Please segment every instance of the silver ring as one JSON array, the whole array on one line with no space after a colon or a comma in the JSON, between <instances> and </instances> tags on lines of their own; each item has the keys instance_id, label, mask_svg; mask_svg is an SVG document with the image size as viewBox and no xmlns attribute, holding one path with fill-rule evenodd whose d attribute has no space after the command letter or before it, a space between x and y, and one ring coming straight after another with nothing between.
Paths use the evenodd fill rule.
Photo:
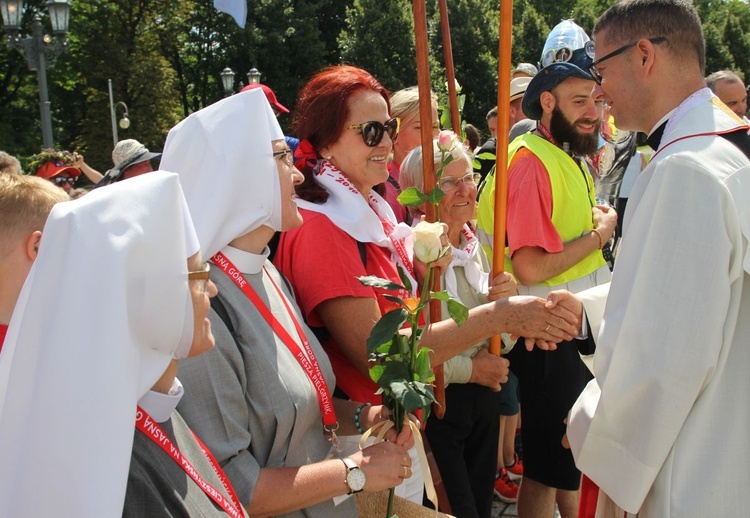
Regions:
<instances>
[{"instance_id":1,"label":"silver ring","mask_svg":"<svg viewBox=\"0 0 750 518\"><path fill-rule=\"evenodd\" d=\"M549 330L550 326L550 324L548 324L545 329L544 331L547 332Z\"/></svg>"}]
</instances>

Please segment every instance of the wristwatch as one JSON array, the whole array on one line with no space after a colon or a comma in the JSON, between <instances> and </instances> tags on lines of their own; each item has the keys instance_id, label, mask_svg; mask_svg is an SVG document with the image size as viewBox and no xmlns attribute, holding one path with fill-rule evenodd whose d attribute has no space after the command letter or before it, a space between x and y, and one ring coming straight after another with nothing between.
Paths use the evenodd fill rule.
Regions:
<instances>
[{"instance_id":1,"label":"wristwatch","mask_svg":"<svg viewBox=\"0 0 750 518\"><path fill-rule=\"evenodd\" d=\"M345 457L341 459L347 469L347 474L345 480L345 482L349 488L349 492L347 494L351 495L362 491L366 483L366 477L364 472L350 457Z\"/></svg>"}]
</instances>

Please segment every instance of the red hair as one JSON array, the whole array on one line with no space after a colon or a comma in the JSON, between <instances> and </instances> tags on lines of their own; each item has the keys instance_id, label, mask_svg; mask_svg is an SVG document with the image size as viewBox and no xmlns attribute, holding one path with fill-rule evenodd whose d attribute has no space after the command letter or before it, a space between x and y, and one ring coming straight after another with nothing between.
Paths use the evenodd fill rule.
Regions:
<instances>
[{"instance_id":1,"label":"red hair","mask_svg":"<svg viewBox=\"0 0 750 518\"><path fill-rule=\"evenodd\" d=\"M320 150L335 143L343 132L345 123L349 116L348 102L352 95L360 91L367 90L380 94L386 102L390 114L389 92L368 72L352 65L329 66L316 73L302 89L299 95L294 112L293 131L298 138L310 142L316 154L320 157ZM327 199L327 192L313 180L312 166L306 165L301 171L305 177L304 182L297 187L297 193L300 197L309 201L321 203Z\"/></svg>"}]
</instances>

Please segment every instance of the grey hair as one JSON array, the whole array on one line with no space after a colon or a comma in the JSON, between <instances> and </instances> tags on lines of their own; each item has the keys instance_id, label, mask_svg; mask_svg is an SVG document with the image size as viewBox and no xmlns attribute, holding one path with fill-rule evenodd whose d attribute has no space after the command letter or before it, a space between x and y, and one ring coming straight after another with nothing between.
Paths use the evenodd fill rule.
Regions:
<instances>
[{"instance_id":1,"label":"grey hair","mask_svg":"<svg viewBox=\"0 0 750 518\"><path fill-rule=\"evenodd\" d=\"M721 81L732 84L743 84L742 78L736 73L730 70L723 70L712 73L707 78L706 76L705 80L708 87L716 94L716 84Z\"/></svg>"},{"instance_id":2,"label":"grey hair","mask_svg":"<svg viewBox=\"0 0 750 518\"><path fill-rule=\"evenodd\" d=\"M425 190L422 171L422 148L419 146L410 152L402 163L400 169L399 183L402 188L415 187L421 191ZM454 133L446 130L440 134L449 133L453 139L453 145L448 154L452 156L454 160L465 159L470 166L473 160L473 156L465 146L459 137ZM442 155L438 145L438 139L433 139L433 161L436 167L439 165Z\"/></svg>"}]
</instances>

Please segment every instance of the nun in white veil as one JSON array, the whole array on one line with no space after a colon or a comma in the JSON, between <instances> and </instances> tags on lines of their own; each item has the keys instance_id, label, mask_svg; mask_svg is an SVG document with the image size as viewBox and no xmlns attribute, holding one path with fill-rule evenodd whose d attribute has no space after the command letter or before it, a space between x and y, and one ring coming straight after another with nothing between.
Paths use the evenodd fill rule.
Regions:
<instances>
[{"instance_id":1,"label":"nun in white veil","mask_svg":"<svg viewBox=\"0 0 750 518\"><path fill-rule=\"evenodd\" d=\"M275 232L301 226L301 218L293 198L294 188L303 178L292 164L292 156L271 108L260 89L229 97L189 116L169 132L162 159L161 168L179 173L204 257L213 259L211 278L219 288L210 317L216 341L215 350L181 363L181 379L187 392L177 409L216 456L250 514L282 516L351 517L358 515L352 498L334 503L333 498L359 491L377 491L396 485L411 474L411 462L406 450L413 440L409 432L350 456L343 462L339 459L325 460L331 448L332 429L341 434L356 434L354 414L364 429L387 418L387 410L331 398L335 382L329 362L319 343L304 322L288 285L268 259L268 244Z\"/></svg>"},{"instance_id":2,"label":"nun in white veil","mask_svg":"<svg viewBox=\"0 0 750 518\"><path fill-rule=\"evenodd\" d=\"M188 280L188 259L198 251L198 245L178 179L174 174L158 172L97 190L79 200L57 205L48 218L37 257L17 302L0 361L0 516L112 517L122 514L130 464L137 403L162 376L174 358L185 357L190 351L195 324Z\"/></svg>"}]
</instances>

